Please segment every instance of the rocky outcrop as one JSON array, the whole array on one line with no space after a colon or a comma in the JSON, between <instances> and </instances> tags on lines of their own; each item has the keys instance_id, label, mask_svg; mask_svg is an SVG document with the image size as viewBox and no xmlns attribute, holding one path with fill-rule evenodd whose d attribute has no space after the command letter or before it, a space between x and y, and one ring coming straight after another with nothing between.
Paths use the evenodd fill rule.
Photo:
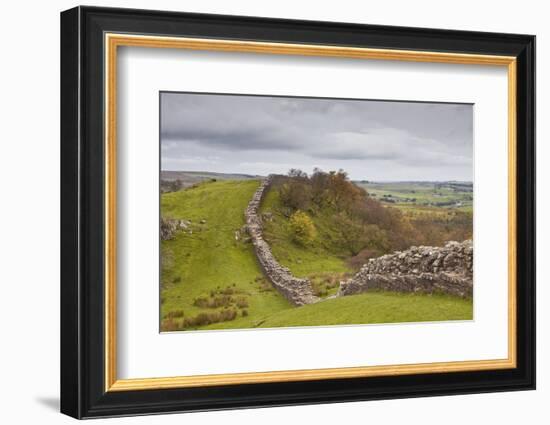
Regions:
<instances>
[{"instance_id":1,"label":"rocky outcrop","mask_svg":"<svg viewBox=\"0 0 550 425\"><path fill-rule=\"evenodd\" d=\"M169 240L174 238L175 234L179 231L185 230L189 228L190 222L186 220L172 219L166 219L161 217L160 224L160 234L161 240Z\"/></svg>"},{"instance_id":2,"label":"rocky outcrop","mask_svg":"<svg viewBox=\"0 0 550 425\"><path fill-rule=\"evenodd\" d=\"M462 297L471 297L473 288L473 247L471 239L461 243L457 242L449 242L443 247L412 247L408 250L387 255L374 259L370 259L355 276L348 280L340 283L339 296L356 294L373 290L429 293L440 292Z\"/></svg>"},{"instance_id":3,"label":"rocky outcrop","mask_svg":"<svg viewBox=\"0 0 550 425\"><path fill-rule=\"evenodd\" d=\"M260 205L264 194L270 185L273 179L271 175L264 179L254 194L245 212L246 226L259 263L265 275L274 287L294 305L299 306L316 302L320 299L313 294L313 292L310 281L307 279L298 278L292 275L289 269L280 265L273 255L267 242L264 240L262 230L262 220L259 213Z\"/></svg>"}]
</instances>

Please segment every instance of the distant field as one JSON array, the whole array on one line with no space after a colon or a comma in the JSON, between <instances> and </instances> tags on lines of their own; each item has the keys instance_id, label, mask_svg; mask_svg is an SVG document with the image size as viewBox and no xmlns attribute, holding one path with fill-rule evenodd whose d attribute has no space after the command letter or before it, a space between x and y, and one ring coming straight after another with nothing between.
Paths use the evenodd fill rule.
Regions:
<instances>
[{"instance_id":1,"label":"distant field","mask_svg":"<svg viewBox=\"0 0 550 425\"><path fill-rule=\"evenodd\" d=\"M316 304L295 308L266 281L259 267L251 244L242 230L244 223L244 210L259 184L259 179L245 179L233 180L218 179L204 181L186 189L161 195L161 213L164 218L187 220L191 222L188 228L176 234L175 238L161 242L161 330L230 329L264 327L383 323L418 321L461 320L472 318L472 301L452 297L387 293L372 293L325 300ZM340 255L331 244L331 230L326 217L321 214L314 218L319 234L317 241L306 249L292 242L287 218L282 214L277 190L270 190L262 205L261 212L272 214L272 219L265 222L265 236L271 245L274 255L297 276L309 277L321 297L333 295L337 290L339 281L351 272L344 255ZM216 323L205 321L212 316L227 318Z\"/></svg>"},{"instance_id":2,"label":"distant field","mask_svg":"<svg viewBox=\"0 0 550 425\"><path fill-rule=\"evenodd\" d=\"M162 170L160 176L161 192L170 192L189 187L200 183L206 181L231 180L250 180L257 179L260 177L246 174L230 173L220 173L201 171L172 171ZM173 186L177 182L177 187Z\"/></svg>"},{"instance_id":3,"label":"distant field","mask_svg":"<svg viewBox=\"0 0 550 425\"><path fill-rule=\"evenodd\" d=\"M410 213L419 212L432 212L437 213L437 209L451 209L471 212L473 207L473 188L472 183L468 182L354 182L359 186L364 188L372 196L388 205L392 205Z\"/></svg>"}]
</instances>

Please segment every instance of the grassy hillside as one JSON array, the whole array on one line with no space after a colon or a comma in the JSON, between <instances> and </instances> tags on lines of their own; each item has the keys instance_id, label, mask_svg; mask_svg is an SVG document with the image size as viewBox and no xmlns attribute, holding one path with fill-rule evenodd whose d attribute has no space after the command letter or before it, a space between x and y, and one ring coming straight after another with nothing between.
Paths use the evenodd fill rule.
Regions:
<instances>
[{"instance_id":1,"label":"grassy hillside","mask_svg":"<svg viewBox=\"0 0 550 425\"><path fill-rule=\"evenodd\" d=\"M161 316L166 319L172 314L178 326L183 318L178 316L183 312L184 317L196 317L201 313L212 313L224 310L224 305L214 308L205 308L195 304L198 298L222 298L227 295L241 302L242 308L232 303L225 303L227 308L237 311L238 317L234 320L217 324L221 327L227 326L235 328L252 326L256 320L270 313L292 307L286 300L263 281L261 272L257 264L251 244L235 240L235 232L244 225L244 211L259 183L258 179L246 181L221 181L204 183L194 188L162 195L161 210L163 217L190 220L192 224L190 231L179 232L174 240L162 241ZM248 315L242 316L245 309Z\"/></svg>"},{"instance_id":2,"label":"grassy hillside","mask_svg":"<svg viewBox=\"0 0 550 425\"><path fill-rule=\"evenodd\" d=\"M356 324L364 324L435 321L450 320L471 320L473 316L473 305L471 301L443 295L421 295L384 292L375 292L336 298L326 300L317 304L304 306L298 309L287 310L272 315L261 323L260 327L301 326Z\"/></svg>"},{"instance_id":3,"label":"grassy hillside","mask_svg":"<svg viewBox=\"0 0 550 425\"><path fill-rule=\"evenodd\" d=\"M161 215L165 218L188 220L191 224L172 239L161 242L161 331L204 329L230 329L262 327L325 325L348 323L380 323L472 319L472 302L451 297L386 293L372 293L326 300L316 304L298 308L291 305L265 280L257 263L252 245L241 230L244 224L244 210L259 184L259 180L226 180L204 182L184 190L161 195ZM313 218L319 235L309 247L298 246L292 239L287 218L281 211L277 190L270 190L262 205L262 213L272 213L272 221L267 221L265 234L272 247L274 254L282 264L288 266L295 275L310 277L321 296L333 294L344 274L350 271L344 259L331 243L332 231L327 216L320 214Z\"/></svg>"},{"instance_id":4,"label":"grassy hillside","mask_svg":"<svg viewBox=\"0 0 550 425\"><path fill-rule=\"evenodd\" d=\"M305 246L293 242L293 235L288 218L283 213L284 209L281 204L278 190L271 188L262 202L261 213L266 214L271 214L272 218L270 221L264 220L264 236L270 245L273 253L280 263L289 268L295 276L310 278L319 290L327 292L319 295L329 295L336 292L339 281L352 272L351 268L345 262L346 255L331 244L331 240L335 237L334 232L326 215L320 214L311 217L318 235L313 242Z\"/></svg>"},{"instance_id":5,"label":"grassy hillside","mask_svg":"<svg viewBox=\"0 0 550 425\"><path fill-rule=\"evenodd\" d=\"M173 192L207 181L228 180L256 180L260 177L245 174L225 173L218 173L202 171L179 171L161 170L161 189L162 193Z\"/></svg>"}]
</instances>

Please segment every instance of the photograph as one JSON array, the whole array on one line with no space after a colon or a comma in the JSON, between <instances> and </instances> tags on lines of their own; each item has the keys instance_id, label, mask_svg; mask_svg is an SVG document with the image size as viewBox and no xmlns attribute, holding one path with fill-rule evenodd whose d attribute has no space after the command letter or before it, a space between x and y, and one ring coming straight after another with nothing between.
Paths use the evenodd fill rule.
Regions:
<instances>
[{"instance_id":1,"label":"photograph","mask_svg":"<svg viewBox=\"0 0 550 425\"><path fill-rule=\"evenodd\" d=\"M202 330L243 329L473 320L473 104L177 92L160 92L160 332Z\"/></svg>"}]
</instances>

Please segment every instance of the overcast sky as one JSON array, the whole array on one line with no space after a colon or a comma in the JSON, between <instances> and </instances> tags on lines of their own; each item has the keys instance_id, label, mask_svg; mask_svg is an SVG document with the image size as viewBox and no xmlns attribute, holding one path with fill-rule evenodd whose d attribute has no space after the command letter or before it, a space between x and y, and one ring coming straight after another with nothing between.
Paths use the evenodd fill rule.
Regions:
<instances>
[{"instance_id":1,"label":"overcast sky","mask_svg":"<svg viewBox=\"0 0 550 425\"><path fill-rule=\"evenodd\" d=\"M353 100L175 93L161 93L161 166L163 170L202 171L264 175L271 173L285 173L291 168L299 168L309 173L317 166L326 171L344 169L355 180L389 181L394 180L472 180L473 128L473 109L471 105Z\"/></svg>"}]
</instances>

